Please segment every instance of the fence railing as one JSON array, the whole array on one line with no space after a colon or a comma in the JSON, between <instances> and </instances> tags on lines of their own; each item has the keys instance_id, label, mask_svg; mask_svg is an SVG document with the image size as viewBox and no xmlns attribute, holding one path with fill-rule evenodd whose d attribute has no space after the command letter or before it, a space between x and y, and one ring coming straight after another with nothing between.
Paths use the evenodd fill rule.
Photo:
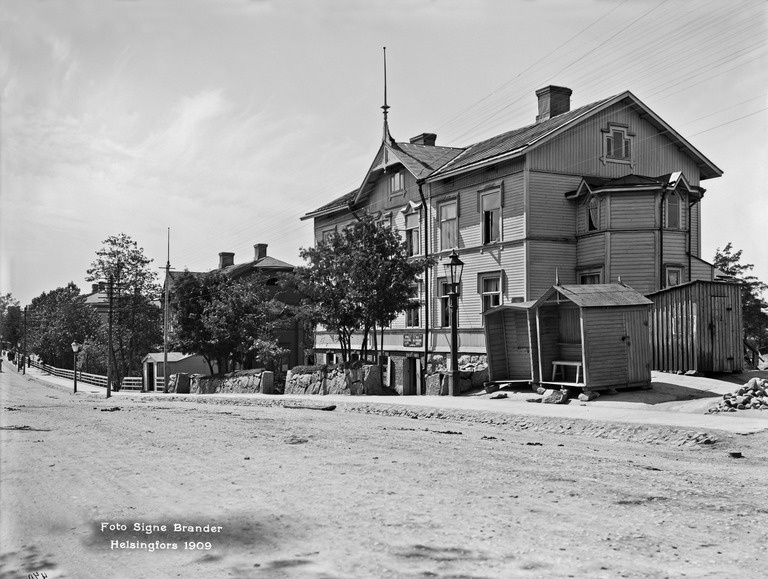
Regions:
<instances>
[{"instance_id":1,"label":"fence railing","mask_svg":"<svg viewBox=\"0 0 768 579\"><path fill-rule=\"evenodd\" d=\"M74 380L74 370L57 368L47 364L42 364L30 359L30 365L52 375L70 380ZM106 376L77 371L77 377L78 381L102 387L106 389L107 383L107 378ZM142 377L124 377L121 382L120 389L125 390L142 390Z\"/></svg>"}]
</instances>

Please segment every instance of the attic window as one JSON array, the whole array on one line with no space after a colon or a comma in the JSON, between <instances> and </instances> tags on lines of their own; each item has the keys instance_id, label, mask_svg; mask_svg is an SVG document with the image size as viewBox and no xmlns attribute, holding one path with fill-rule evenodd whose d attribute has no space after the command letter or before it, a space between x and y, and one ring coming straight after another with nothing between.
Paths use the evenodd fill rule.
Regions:
<instances>
[{"instance_id":1,"label":"attic window","mask_svg":"<svg viewBox=\"0 0 768 579\"><path fill-rule=\"evenodd\" d=\"M404 185L404 176L402 171L398 171L391 174L390 177L390 195L394 195L403 192L405 188Z\"/></svg>"},{"instance_id":2,"label":"attic window","mask_svg":"<svg viewBox=\"0 0 768 579\"><path fill-rule=\"evenodd\" d=\"M632 164L632 158L633 142L634 133L629 132L629 127L612 124L609 124L608 128L602 130L603 134L603 156L601 159L603 163L610 162L625 163Z\"/></svg>"},{"instance_id":3,"label":"attic window","mask_svg":"<svg viewBox=\"0 0 768 579\"><path fill-rule=\"evenodd\" d=\"M600 202L598 198L593 196L588 200L586 216L587 218L587 231L597 231L600 227Z\"/></svg>"}]
</instances>

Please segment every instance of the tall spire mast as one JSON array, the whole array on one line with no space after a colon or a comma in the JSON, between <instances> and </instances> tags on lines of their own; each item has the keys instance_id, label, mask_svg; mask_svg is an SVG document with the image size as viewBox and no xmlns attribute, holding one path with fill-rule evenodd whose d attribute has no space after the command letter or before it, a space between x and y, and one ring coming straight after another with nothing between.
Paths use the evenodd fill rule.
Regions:
<instances>
[{"instance_id":1,"label":"tall spire mast","mask_svg":"<svg viewBox=\"0 0 768 579\"><path fill-rule=\"evenodd\" d=\"M383 47L384 65L384 105L382 106L384 119L383 138L383 142L393 143L394 141L389 131L388 122L388 109L390 108L387 103L387 87L386 54L386 47Z\"/></svg>"}]
</instances>

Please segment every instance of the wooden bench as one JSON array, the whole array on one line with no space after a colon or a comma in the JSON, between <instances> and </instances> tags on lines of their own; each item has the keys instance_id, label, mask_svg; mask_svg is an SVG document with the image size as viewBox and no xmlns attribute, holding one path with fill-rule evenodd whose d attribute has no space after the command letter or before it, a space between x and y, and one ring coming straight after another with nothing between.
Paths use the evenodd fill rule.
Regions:
<instances>
[{"instance_id":1,"label":"wooden bench","mask_svg":"<svg viewBox=\"0 0 768 579\"><path fill-rule=\"evenodd\" d=\"M565 368L569 366L576 368L576 374L575 383L580 383L580 378L582 366L582 361L562 360L552 361L552 382L556 382L557 373L560 372L564 381L565 379Z\"/></svg>"}]
</instances>

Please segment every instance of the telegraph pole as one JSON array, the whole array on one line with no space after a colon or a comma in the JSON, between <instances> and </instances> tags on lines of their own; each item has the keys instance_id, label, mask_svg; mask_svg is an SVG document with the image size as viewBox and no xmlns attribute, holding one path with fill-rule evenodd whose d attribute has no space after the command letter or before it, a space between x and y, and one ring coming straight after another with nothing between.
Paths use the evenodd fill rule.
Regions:
<instances>
[{"instance_id":1,"label":"telegraph pole","mask_svg":"<svg viewBox=\"0 0 768 579\"><path fill-rule=\"evenodd\" d=\"M167 245L168 243L166 268L164 295L164 323L163 338L164 362L163 366L164 376L164 387L163 392L168 393L168 383L169 379L168 370L167 344L168 340L168 313L169 291L170 249L170 228L168 228L168 236Z\"/></svg>"},{"instance_id":2,"label":"telegraph pole","mask_svg":"<svg viewBox=\"0 0 768 579\"><path fill-rule=\"evenodd\" d=\"M27 356L27 305L24 308L24 335L22 363L22 374L26 374Z\"/></svg>"},{"instance_id":3,"label":"telegraph pole","mask_svg":"<svg viewBox=\"0 0 768 579\"><path fill-rule=\"evenodd\" d=\"M108 322L108 346L107 387L106 398L111 398L112 368L112 329L113 307L113 297L114 279L112 274L110 274L108 288L109 307Z\"/></svg>"}]
</instances>

